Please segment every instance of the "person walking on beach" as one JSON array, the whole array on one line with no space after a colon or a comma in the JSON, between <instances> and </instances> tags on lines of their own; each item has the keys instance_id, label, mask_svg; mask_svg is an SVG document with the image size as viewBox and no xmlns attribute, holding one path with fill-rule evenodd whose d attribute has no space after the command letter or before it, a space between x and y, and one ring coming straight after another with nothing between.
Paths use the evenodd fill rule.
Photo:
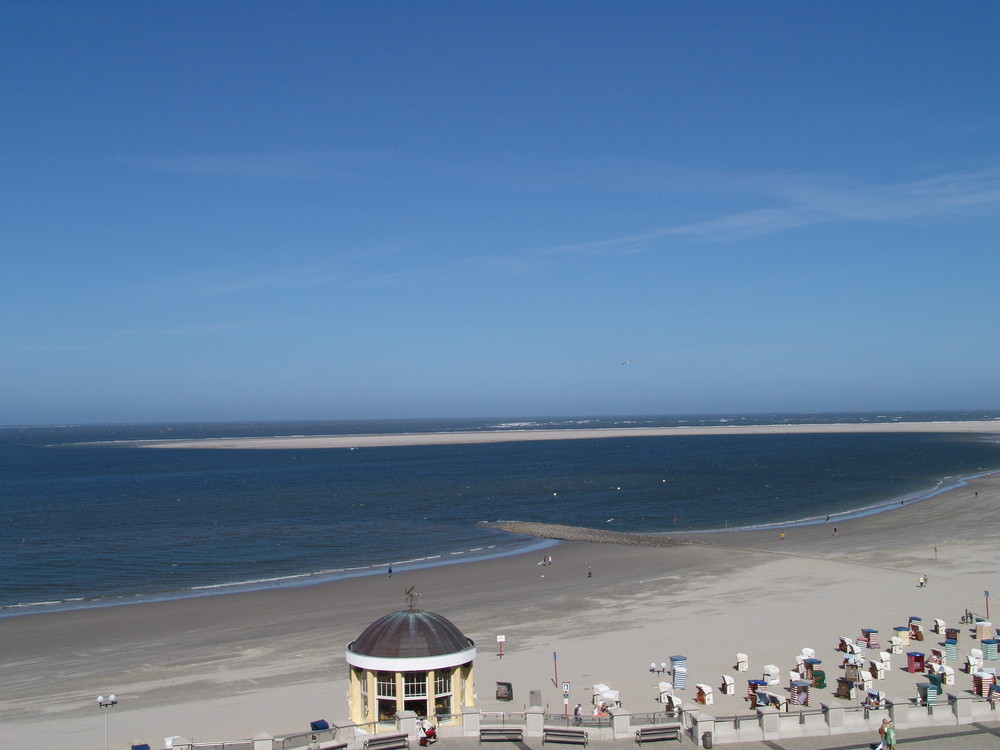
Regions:
<instances>
[{"instance_id":1,"label":"person walking on beach","mask_svg":"<svg viewBox=\"0 0 1000 750\"><path fill-rule=\"evenodd\" d=\"M582 718L581 713L582 709L582 705L578 703L575 705L573 713L574 718L573 722L576 727L582 725Z\"/></svg>"},{"instance_id":2,"label":"person walking on beach","mask_svg":"<svg viewBox=\"0 0 1000 750\"><path fill-rule=\"evenodd\" d=\"M390 580L393 576L393 569L391 565L388 568L388 578L390 578Z\"/></svg>"}]
</instances>

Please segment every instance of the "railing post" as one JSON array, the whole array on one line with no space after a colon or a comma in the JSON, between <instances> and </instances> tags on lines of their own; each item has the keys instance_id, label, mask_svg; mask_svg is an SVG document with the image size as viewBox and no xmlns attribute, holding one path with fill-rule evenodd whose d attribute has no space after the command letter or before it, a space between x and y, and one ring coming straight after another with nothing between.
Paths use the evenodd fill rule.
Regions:
<instances>
[{"instance_id":1,"label":"railing post","mask_svg":"<svg viewBox=\"0 0 1000 750\"><path fill-rule=\"evenodd\" d=\"M463 736L477 736L481 725L481 709L477 707L465 707L463 710L462 718Z\"/></svg>"},{"instance_id":2,"label":"railing post","mask_svg":"<svg viewBox=\"0 0 1000 750\"><path fill-rule=\"evenodd\" d=\"M253 746L254 750L273 750L274 744L274 737L266 732L261 732L253 737Z\"/></svg>"},{"instance_id":3,"label":"railing post","mask_svg":"<svg viewBox=\"0 0 1000 750\"><path fill-rule=\"evenodd\" d=\"M408 736L412 740L417 741L417 715L414 711L404 710L396 713L397 731Z\"/></svg>"},{"instance_id":4,"label":"railing post","mask_svg":"<svg viewBox=\"0 0 1000 750\"><path fill-rule=\"evenodd\" d=\"M527 709L525 713L526 725L526 736L541 737L543 733L545 715L544 708L537 706L532 706Z\"/></svg>"},{"instance_id":5,"label":"railing post","mask_svg":"<svg viewBox=\"0 0 1000 750\"><path fill-rule=\"evenodd\" d=\"M765 706L757 709L757 713L759 724L763 735L762 740L772 740L780 738L780 734L779 713L778 709L771 706Z\"/></svg>"},{"instance_id":6,"label":"railing post","mask_svg":"<svg viewBox=\"0 0 1000 750\"><path fill-rule=\"evenodd\" d=\"M889 713L889 717L897 727L904 727L909 725L909 701L904 698L895 697L886 699L886 703Z\"/></svg>"},{"instance_id":7,"label":"railing post","mask_svg":"<svg viewBox=\"0 0 1000 750\"><path fill-rule=\"evenodd\" d=\"M349 742L355 739L357 735L357 723L348 720L342 721L334 721L329 723L333 731L333 735L331 739L341 741Z\"/></svg>"},{"instance_id":8,"label":"railing post","mask_svg":"<svg viewBox=\"0 0 1000 750\"><path fill-rule=\"evenodd\" d=\"M617 707L610 707L609 712L613 739L617 740L622 739L628 739L631 734L631 712L623 708Z\"/></svg>"},{"instance_id":9,"label":"railing post","mask_svg":"<svg viewBox=\"0 0 1000 750\"><path fill-rule=\"evenodd\" d=\"M947 697L951 705L957 724L965 724L972 723L972 696L967 694L948 694Z\"/></svg>"},{"instance_id":10,"label":"railing post","mask_svg":"<svg viewBox=\"0 0 1000 750\"><path fill-rule=\"evenodd\" d=\"M830 734L843 734L845 730L844 722L845 710L843 706L823 704L821 703L828 729Z\"/></svg>"},{"instance_id":11,"label":"railing post","mask_svg":"<svg viewBox=\"0 0 1000 750\"><path fill-rule=\"evenodd\" d=\"M691 714L692 724L692 738L696 744L700 742L702 737L709 731L714 738L715 732L715 717L701 712L695 712Z\"/></svg>"}]
</instances>

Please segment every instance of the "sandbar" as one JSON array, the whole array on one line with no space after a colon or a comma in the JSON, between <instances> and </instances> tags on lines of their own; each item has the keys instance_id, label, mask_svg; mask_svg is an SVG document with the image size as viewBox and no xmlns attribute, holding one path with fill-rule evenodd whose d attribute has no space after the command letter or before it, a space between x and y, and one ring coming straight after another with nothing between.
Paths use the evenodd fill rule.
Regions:
<instances>
[{"instance_id":1,"label":"sandbar","mask_svg":"<svg viewBox=\"0 0 1000 750\"><path fill-rule=\"evenodd\" d=\"M315 436L284 436L136 441L142 447L185 449L315 449L434 445L476 444L529 441L713 435L902 433L1000 433L1000 421L974 421L900 422L809 424L740 425L614 428L546 429L376 434L354 434Z\"/></svg>"}]
</instances>

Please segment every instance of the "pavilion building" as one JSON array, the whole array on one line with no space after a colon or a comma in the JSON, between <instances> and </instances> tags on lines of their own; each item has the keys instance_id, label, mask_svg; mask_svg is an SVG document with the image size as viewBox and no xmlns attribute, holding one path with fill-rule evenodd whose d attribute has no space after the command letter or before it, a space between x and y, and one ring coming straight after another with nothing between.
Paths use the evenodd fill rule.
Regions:
<instances>
[{"instance_id":1,"label":"pavilion building","mask_svg":"<svg viewBox=\"0 0 1000 750\"><path fill-rule=\"evenodd\" d=\"M476 654L476 644L464 635L453 623L440 615L411 608L386 614L371 624L346 648L346 659L350 669L348 695L350 719L357 724L394 720L396 713L403 710L412 711L421 717L433 717L437 723L459 723L462 708L474 705L473 661Z\"/></svg>"}]
</instances>

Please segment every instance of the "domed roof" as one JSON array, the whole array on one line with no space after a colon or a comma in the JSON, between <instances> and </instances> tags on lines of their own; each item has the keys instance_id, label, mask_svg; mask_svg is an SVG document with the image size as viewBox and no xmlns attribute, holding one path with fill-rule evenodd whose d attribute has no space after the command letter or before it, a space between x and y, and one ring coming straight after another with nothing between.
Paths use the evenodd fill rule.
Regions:
<instances>
[{"instance_id":1,"label":"domed roof","mask_svg":"<svg viewBox=\"0 0 1000 750\"><path fill-rule=\"evenodd\" d=\"M413 658L451 654L463 651L474 645L452 622L440 615L431 612L411 609L398 611L385 615L369 625L355 641L348 646L348 651L361 655L390 658Z\"/></svg>"}]
</instances>

